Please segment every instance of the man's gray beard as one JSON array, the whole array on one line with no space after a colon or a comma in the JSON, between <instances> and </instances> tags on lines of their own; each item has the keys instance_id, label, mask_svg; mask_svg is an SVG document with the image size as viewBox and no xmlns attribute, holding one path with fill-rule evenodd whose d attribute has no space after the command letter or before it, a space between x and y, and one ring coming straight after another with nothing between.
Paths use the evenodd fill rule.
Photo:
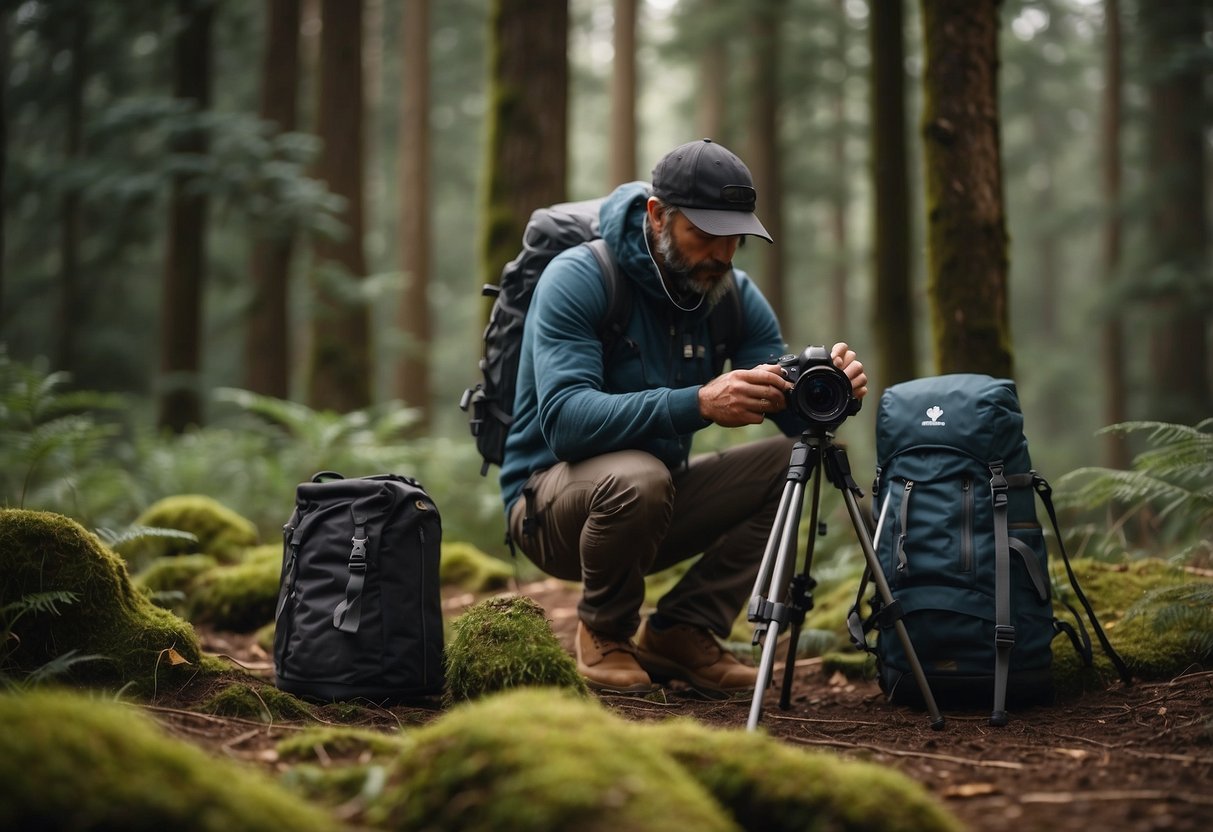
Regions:
<instances>
[{"instance_id":1,"label":"man's gray beard","mask_svg":"<svg viewBox=\"0 0 1213 832\"><path fill-rule=\"evenodd\" d=\"M654 248L661 258L667 274L676 293L684 297L702 297L708 308L712 307L729 291L731 279L727 273L714 281L706 293L701 290L700 285L693 279L694 269L678 251L674 242L670 223L666 223L660 231L655 231Z\"/></svg>"}]
</instances>

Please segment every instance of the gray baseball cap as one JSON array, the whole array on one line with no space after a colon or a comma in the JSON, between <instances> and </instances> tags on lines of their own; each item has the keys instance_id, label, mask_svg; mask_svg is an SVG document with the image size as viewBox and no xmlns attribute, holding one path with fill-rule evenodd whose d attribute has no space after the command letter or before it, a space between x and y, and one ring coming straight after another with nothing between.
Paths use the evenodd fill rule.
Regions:
<instances>
[{"instance_id":1,"label":"gray baseball cap","mask_svg":"<svg viewBox=\"0 0 1213 832\"><path fill-rule=\"evenodd\" d=\"M706 233L719 236L752 235L774 242L754 213L756 202L756 192L749 169L736 155L721 145L706 138L676 147L658 161L652 172L652 193L661 201L678 207L695 226Z\"/></svg>"}]
</instances>

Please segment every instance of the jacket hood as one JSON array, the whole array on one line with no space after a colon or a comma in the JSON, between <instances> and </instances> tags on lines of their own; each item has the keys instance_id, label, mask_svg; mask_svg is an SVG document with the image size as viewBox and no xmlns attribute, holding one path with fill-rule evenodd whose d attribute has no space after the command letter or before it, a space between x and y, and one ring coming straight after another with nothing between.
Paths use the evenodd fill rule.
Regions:
<instances>
[{"instance_id":1,"label":"jacket hood","mask_svg":"<svg viewBox=\"0 0 1213 832\"><path fill-rule=\"evenodd\" d=\"M644 231L644 222L647 201L652 191L648 183L637 181L618 186L601 205L599 217L600 232L622 270L644 292L666 305L673 305L664 287L657 267L650 253Z\"/></svg>"}]
</instances>

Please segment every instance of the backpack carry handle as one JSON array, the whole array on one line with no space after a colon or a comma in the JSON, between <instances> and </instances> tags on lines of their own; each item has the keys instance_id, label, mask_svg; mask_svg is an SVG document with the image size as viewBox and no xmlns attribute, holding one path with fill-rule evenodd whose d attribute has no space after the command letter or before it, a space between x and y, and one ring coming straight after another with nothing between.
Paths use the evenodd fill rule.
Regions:
<instances>
[{"instance_id":1,"label":"backpack carry handle","mask_svg":"<svg viewBox=\"0 0 1213 832\"><path fill-rule=\"evenodd\" d=\"M341 480L346 478L342 474L329 470L323 470L313 475L310 482L319 483L332 479Z\"/></svg>"}]
</instances>

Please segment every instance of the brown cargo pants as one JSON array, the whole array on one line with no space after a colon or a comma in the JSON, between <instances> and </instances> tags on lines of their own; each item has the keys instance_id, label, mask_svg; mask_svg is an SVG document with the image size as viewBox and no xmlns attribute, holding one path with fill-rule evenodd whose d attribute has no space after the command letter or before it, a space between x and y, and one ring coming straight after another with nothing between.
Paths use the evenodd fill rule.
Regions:
<instances>
[{"instance_id":1,"label":"brown cargo pants","mask_svg":"<svg viewBox=\"0 0 1213 832\"><path fill-rule=\"evenodd\" d=\"M664 618L708 629L726 637L744 604L748 602L786 480L794 438L778 436L691 458L688 466L673 472L652 455L639 451L614 452L575 463L560 463L532 475L510 514L510 534L529 559L551 576L584 584L578 610L580 618L593 630L623 640L638 630L645 589L644 577L702 553L675 586L657 602L657 610Z\"/></svg>"}]
</instances>

